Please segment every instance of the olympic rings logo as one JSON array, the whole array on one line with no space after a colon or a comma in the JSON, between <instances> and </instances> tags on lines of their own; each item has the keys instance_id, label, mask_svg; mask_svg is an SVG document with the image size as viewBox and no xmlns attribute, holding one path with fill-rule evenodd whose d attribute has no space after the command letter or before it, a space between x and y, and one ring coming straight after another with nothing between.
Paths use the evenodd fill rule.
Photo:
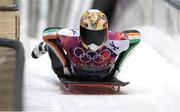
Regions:
<instances>
[{"instance_id":1,"label":"olympic rings logo","mask_svg":"<svg viewBox=\"0 0 180 112\"><path fill-rule=\"evenodd\" d=\"M107 49L103 50L99 53L92 51L85 52L82 48L78 47L77 46L74 50L74 53L75 57L79 58L80 60L81 61L85 63L90 63L88 62L92 61L98 64L99 64L103 62L109 58L111 54L111 52Z\"/></svg>"}]
</instances>

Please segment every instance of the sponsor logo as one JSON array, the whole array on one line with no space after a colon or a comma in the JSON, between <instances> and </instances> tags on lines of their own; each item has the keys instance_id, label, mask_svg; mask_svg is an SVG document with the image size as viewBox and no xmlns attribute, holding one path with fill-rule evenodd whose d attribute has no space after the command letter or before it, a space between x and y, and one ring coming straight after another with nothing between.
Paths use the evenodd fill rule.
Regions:
<instances>
[{"instance_id":1,"label":"sponsor logo","mask_svg":"<svg viewBox=\"0 0 180 112\"><path fill-rule=\"evenodd\" d=\"M99 53L95 51L91 51L85 52L82 48L78 47L77 46L74 50L74 53L75 57L79 58L81 62L88 63L92 61L95 63L99 64L104 62L106 60L111 56L111 52L107 49L103 50L100 52Z\"/></svg>"},{"instance_id":2,"label":"sponsor logo","mask_svg":"<svg viewBox=\"0 0 180 112\"><path fill-rule=\"evenodd\" d=\"M116 50L115 51L119 49L119 47L115 46L114 42L112 41L110 44L110 46L114 49L112 50Z\"/></svg>"}]
</instances>

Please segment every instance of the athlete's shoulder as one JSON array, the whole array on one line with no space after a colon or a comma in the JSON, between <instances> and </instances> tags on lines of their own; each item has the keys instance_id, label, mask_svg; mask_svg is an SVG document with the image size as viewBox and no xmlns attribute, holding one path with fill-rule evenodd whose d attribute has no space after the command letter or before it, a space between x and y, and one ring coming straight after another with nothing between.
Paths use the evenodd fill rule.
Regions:
<instances>
[{"instance_id":1,"label":"athlete's shoulder","mask_svg":"<svg viewBox=\"0 0 180 112\"><path fill-rule=\"evenodd\" d=\"M60 29L58 32L58 35L61 36L75 37L79 37L79 30L78 30L71 28L62 28L64 29Z\"/></svg>"},{"instance_id":2,"label":"athlete's shoulder","mask_svg":"<svg viewBox=\"0 0 180 112\"><path fill-rule=\"evenodd\" d=\"M124 34L128 36L129 40L140 40L141 38L141 33L139 31L135 30L127 30L123 31Z\"/></svg>"},{"instance_id":3,"label":"athlete's shoulder","mask_svg":"<svg viewBox=\"0 0 180 112\"><path fill-rule=\"evenodd\" d=\"M128 36L126 35L124 34L126 33L120 32L108 31L107 36L108 34L108 39L111 40L128 40Z\"/></svg>"},{"instance_id":4,"label":"athlete's shoulder","mask_svg":"<svg viewBox=\"0 0 180 112\"><path fill-rule=\"evenodd\" d=\"M43 32L43 36L52 35L56 35L56 33L62 28L58 27L50 27L46 28Z\"/></svg>"},{"instance_id":5,"label":"athlete's shoulder","mask_svg":"<svg viewBox=\"0 0 180 112\"><path fill-rule=\"evenodd\" d=\"M108 31L108 38L105 44L105 46L112 50L112 51L118 55L123 51L127 50L129 47L129 40L127 35L124 35L126 34L122 32L118 32Z\"/></svg>"}]
</instances>

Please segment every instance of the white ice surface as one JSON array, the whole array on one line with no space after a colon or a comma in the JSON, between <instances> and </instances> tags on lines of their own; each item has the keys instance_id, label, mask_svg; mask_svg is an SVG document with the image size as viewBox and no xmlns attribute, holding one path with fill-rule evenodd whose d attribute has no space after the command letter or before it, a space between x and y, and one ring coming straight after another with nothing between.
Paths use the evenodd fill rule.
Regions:
<instances>
[{"instance_id":1,"label":"white ice surface","mask_svg":"<svg viewBox=\"0 0 180 112\"><path fill-rule=\"evenodd\" d=\"M121 88L121 92L117 94L106 94L106 88L100 89L101 88L94 89L90 88L85 90L89 92L84 92L84 90L77 90L75 93L71 93L64 90L53 71L51 69L51 64L49 58L47 54L36 60L31 58L27 58L26 63L25 71L24 92L24 106L25 110L34 111L48 111L71 112L180 112L180 74L180 70L168 63L160 56L149 46L142 41L138 46L133 53L126 62L123 67L121 72L118 76L118 78L124 81L130 81L130 84L128 86ZM31 40L31 47L37 41ZM99 93L94 91L101 91Z\"/></svg>"},{"instance_id":2,"label":"white ice surface","mask_svg":"<svg viewBox=\"0 0 180 112\"><path fill-rule=\"evenodd\" d=\"M179 59L178 55L173 56L170 51L175 52L174 49L175 44L163 33L157 31L158 29L145 28L139 29L144 39L138 46L133 53L128 59L123 67L121 72L118 76L119 79L123 81L130 81L130 84L125 87L121 88L120 93L116 94L111 94L105 89L96 88L96 89L89 88L75 91L74 93L70 93L63 89L59 81L54 73L51 69L51 64L49 58L47 54L36 60L30 57L30 50L40 40L29 40L26 35L27 29L27 1L23 0L21 7L21 40L24 45L26 53L26 59L24 79L24 110L29 111L48 111L71 112L180 112L180 70L175 67L174 65L170 64L156 52L154 49L162 54L164 54L169 59L173 58L177 63ZM152 46L156 40L151 38L157 38L162 37L164 40L161 45L171 45L165 49L159 50L161 46L157 44L153 46L153 49L144 42L145 41L150 43ZM40 33L44 27L42 26L45 20L43 18L45 15L42 11L41 16L41 27L39 30ZM38 37L42 36L40 34Z\"/></svg>"}]
</instances>

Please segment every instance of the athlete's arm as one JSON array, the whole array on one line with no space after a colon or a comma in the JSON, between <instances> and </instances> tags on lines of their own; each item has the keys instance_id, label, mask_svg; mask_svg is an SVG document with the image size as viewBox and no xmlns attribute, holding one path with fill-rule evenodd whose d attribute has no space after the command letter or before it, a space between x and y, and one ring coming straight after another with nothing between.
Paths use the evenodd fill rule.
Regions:
<instances>
[{"instance_id":1,"label":"athlete's arm","mask_svg":"<svg viewBox=\"0 0 180 112\"><path fill-rule=\"evenodd\" d=\"M64 68L66 65L65 53L64 53L60 40L58 33L58 31L61 29L56 27L50 27L52 28L48 28L44 30L43 35L43 39L46 43L48 47L49 50L53 52L51 53L55 53L53 54L56 55L57 58L62 64Z\"/></svg>"},{"instance_id":2,"label":"athlete's arm","mask_svg":"<svg viewBox=\"0 0 180 112\"><path fill-rule=\"evenodd\" d=\"M61 44L61 38L58 34L58 33L61 28L53 27L49 28L46 28L43 33L43 39L47 45L48 47L48 53L50 57L52 64L52 68L59 78L63 76L64 76L64 69L66 66L67 65L66 62L67 61L66 56L63 50L63 48Z\"/></svg>"},{"instance_id":3,"label":"athlete's arm","mask_svg":"<svg viewBox=\"0 0 180 112\"><path fill-rule=\"evenodd\" d=\"M119 72L123 64L128 57L132 52L137 45L139 44L141 35L140 32L139 32L136 30L127 30L122 32L124 33L124 34L128 36L130 43L128 44L130 44L128 49L125 51L121 52L115 64L115 70L119 70Z\"/></svg>"}]
</instances>

